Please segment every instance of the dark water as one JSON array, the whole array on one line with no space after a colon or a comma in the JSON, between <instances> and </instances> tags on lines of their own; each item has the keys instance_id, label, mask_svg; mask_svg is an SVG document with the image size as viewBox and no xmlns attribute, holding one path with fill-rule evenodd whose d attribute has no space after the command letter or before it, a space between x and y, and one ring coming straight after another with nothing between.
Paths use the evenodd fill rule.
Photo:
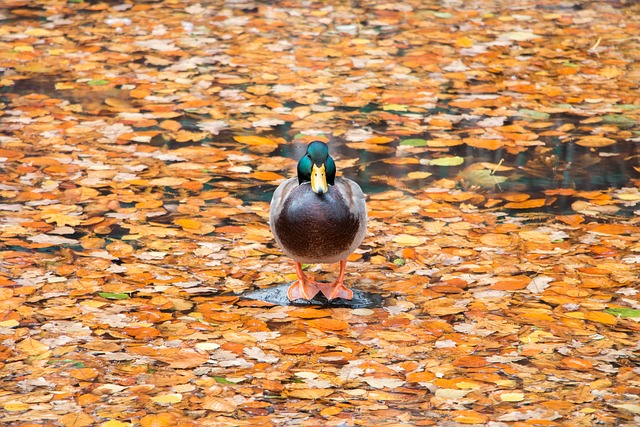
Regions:
<instances>
[{"instance_id":1,"label":"dark water","mask_svg":"<svg viewBox=\"0 0 640 427\"><path fill-rule=\"evenodd\" d=\"M603 116L601 122L592 127L583 125L584 115L561 113L539 119L553 124L543 130L552 130L573 124L574 130L566 133L565 139L555 136L540 136L539 140L545 146L534 146L515 154L507 149L488 150L462 145L441 149L422 147L398 147L404 139L429 139L436 137L429 132L408 136L389 135L396 139L384 146L389 148L388 153L376 153L363 149L348 148L346 140L329 139L331 155L337 159L358 159L353 166L342 168L341 173L358 182L366 193L373 194L389 190L400 189L414 195L433 186L434 181L445 179L454 180L458 189L499 196L503 192L526 192L535 197L544 197L543 190L570 189L580 191L607 190L612 188L635 187L639 173L633 168L640 166L640 125L625 114L625 109L621 108L620 112ZM107 97L127 99L127 91L116 88L83 91L79 89L60 91L55 90L56 76L40 76L19 80L12 86L0 88L0 101L9 104L16 97L32 94L41 94L92 107L94 115L108 114L100 109ZM283 138L294 143L282 145L275 151L264 156L280 156L298 160L305 153L306 143L301 142L299 131L292 128L293 123L287 122L260 136ZM576 138L591 134L593 127L612 124L629 135L610 146L594 149L575 144ZM161 135L151 140L149 144L169 149L194 145L210 145L220 147L238 148L232 136L247 133L245 129L229 129L216 136L192 143L176 143L163 139ZM452 117L465 117L446 132L463 137L473 129L477 129L478 116L464 116L468 111L451 107L445 102L438 103L424 117L446 114ZM236 196L248 202L270 200L274 185L248 186L239 182ZM471 171L480 162L499 164L512 169L495 173L496 180L485 174L479 182ZM354 113L365 120L373 114L383 110L375 103L359 108L335 107L336 113ZM558 197L555 203L540 209L552 213L570 212L572 198ZM180 120L184 130L199 131L197 124L205 118L197 114L185 113ZM428 164L434 158L458 156L465 160L460 166L436 166ZM365 128L375 136L386 136L386 125L371 118L371 124ZM411 157L419 160L420 164L398 165L384 162L395 157ZM535 122L523 112L522 116L508 117L504 124ZM427 172L433 175L425 179L406 179L410 172ZM205 189L214 188L216 183L229 177L213 177ZM167 200L175 198L174 190L167 188ZM631 213L636 208L627 205L620 213ZM629 105L627 110L634 110L640 106ZM158 128L142 128L137 130L153 130Z\"/></svg>"}]
</instances>

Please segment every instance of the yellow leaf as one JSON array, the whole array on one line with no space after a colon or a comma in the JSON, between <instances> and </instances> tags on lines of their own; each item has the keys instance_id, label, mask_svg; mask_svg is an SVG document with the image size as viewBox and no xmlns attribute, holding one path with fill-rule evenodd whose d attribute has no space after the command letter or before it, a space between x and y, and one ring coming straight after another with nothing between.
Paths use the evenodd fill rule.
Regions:
<instances>
[{"instance_id":1,"label":"yellow leaf","mask_svg":"<svg viewBox=\"0 0 640 427\"><path fill-rule=\"evenodd\" d=\"M386 144L394 140L393 138L381 136L375 136L363 141L370 144Z\"/></svg>"},{"instance_id":2,"label":"yellow leaf","mask_svg":"<svg viewBox=\"0 0 640 427\"><path fill-rule=\"evenodd\" d=\"M616 140L600 136L594 135L587 135L589 136L584 136L580 138L576 142L576 144L582 146L592 148L598 148L608 146L616 143Z\"/></svg>"},{"instance_id":3,"label":"yellow leaf","mask_svg":"<svg viewBox=\"0 0 640 427\"><path fill-rule=\"evenodd\" d=\"M135 207L139 209L153 209L161 207L163 205L163 201L161 200L146 200L148 201L144 201L136 203Z\"/></svg>"},{"instance_id":4,"label":"yellow leaf","mask_svg":"<svg viewBox=\"0 0 640 427\"><path fill-rule=\"evenodd\" d=\"M585 313L584 318L591 321L604 324L611 325L615 325L617 322L617 318L613 315L608 313L602 312L591 311Z\"/></svg>"},{"instance_id":5,"label":"yellow leaf","mask_svg":"<svg viewBox=\"0 0 640 427\"><path fill-rule=\"evenodd\" d=\"M8 402L3 405L3 407L6 411L13 412L22 411L26 410L30 408L30 405L25 403L19 402Z\"/></svg>"},{"instance_id":6,"label":"yellow leaf","mask_svg":"<svg viewBox=\"0 0 640 427\"><path fill-rule=\"evenodd\" d=\"M244 144L256 146L263 145L268 145L277 146L276 142L269 138L252 135L246 136L235 136L233 137L236 141Z\"/></svg>"},{"instance_id":7,"label":"yellow leaf","mask_svg":"<svg viewBox=\"0 0 640 427\"><path fill-rule=\"evenodd\" d=\"M161 413L157 414L153 414L145 416L140 420L140 424L144 427L171 427L176 425L176 416L170 413Z\"/></svg>"},{"instance_id":8,"label":"yellow leaf","mask_svg":"<svg viewBox=\"0 0 640 427\"><path fill-rule=\"evenodd\" d=\"M21 352L26 354L30 356L34 356L42 354L49 350L50 347L36 340L31 338L27 338L16 345L16 348Z\"/></svg>"},{"instance_id":9,"label":"yellow leaf","mask_svg":"<svg viewBox=\"0 0 640 427\"><path fill-rule=\"evenodd\" d=\"M457 45L464 48L468 48L472 46L473 46L474 42L473 40L466 36L461 36L463 37L459 37L456 41L456 45Z\"/></svg>"},{"instance_id":10,"label":"yellow leaf","mask_svg":"<svg viewBox=\"0 0 640 427\"><path fill-rule=\"evenodd\" d=\"M74 369L70 371L70 375L74 378L83 381L90 381L96 378L100 374L97 370L93 368L80 368L78 369Z\"/></svg>"},{"instance_id":11,"label":"yellow leaf","mask_svg":"<svg viewBox=\"0 0 640 427\"><path fill-rule=\"evenodd\" d=\"M397 243L398 245L405 246L416 246L424 242L425 240L424 238L420 238L415 236L404 234L402 234L395 237L394 236L393 242Z\"/></svg>"},{"instance_id":12,"label":"yellow leaf","mask_svg":"<svg viewBox=\"0 0 640 427\"><path fill-rule=\"evenodd\" d=\"M115 420L110 420L100 425L102 426L100 427L131 427L134 425L131 423L126 423Z\"/></svg>"},{"instance_id":13,"label":"yellow leaf","mask_svg":"<svg viewBox=\"0 0 640 427\"><path fill-rule=\"evenodd\" d=\"M46 29L38 28L29 28L24 31L24 34L26 34L30 36L43 37L47 37L52 36L52 31Z\"/></svg>"},{"instance_id":14,"label":"yellow leaf","mask_svg":"<svg viewBox=\"0 0 640 427\"><path fill-rule=\"evenodd\" d=\"M412 179L410 180L417 179L424 179L432 175L432 173L426 172L416 171L414 172L409 172L407 175L407 179Z\"/></svg>"},{"instance_id":15,"label":"yellow leaf","mask_svg":"<svg viewBox=\"0 0 640 427\"><path fill-rule=\"evenodd\" d=\"M325 389L316 388L312 389L285 390L284 394L289 397L297 398L302 399L317 399L331 395L335 391L332 389Z\"/></svg>"},{"instance_id":16,"label":"yellow leaf","mask_svg":"<svg viewBox=\"0 0 640 427\"><path fill-rule=\"evenodd\" d=\"M462 424L483 424L488 420L488 416L475 411L469 410L458 410L460 411L455 411L455 415L453 419L455 421Z\"/></svg>"},{"instance_id":17,"label":"yellow leaf","mask_svg":"<svg viewBox=\"0 0 640 427\"><path fill-rule=\"evenodd\" d=\"M58 90L66 90L75 89L76 86L72 83L64 82L57 82L55 85L55 89Z\"/></svg>"},{"instance_id":18,"label":"yellow leaf","mask_svg":"<svg viewBox=\"0 0 640 427\"><path fill-rule=\"evenodd\" d=\"M33 52L34 50L33 46L27 45L18 45L20 46L16 46L12 49L16 52Z\"/></svg>"},{"instance_id":19,"label":"yellow leaf","mask_svg":"<svg viewBox=\"0 0 640 427\"><path fill-rule=\"evenodd\" d=\"M526 336L520 338L520 341L524 343L534 343L543 342L548 340L554 338L554 334L541 330L537 330Z\"/></svg>"},{"instance_id":20,"label":"yellow leaf","mask_svg":"<svg viewBox=\"0 0 640 427\"><path fill-rule=\"evenodd\" d=\"M10 320L2 321L0 323L0 327L14 327L19 325L19 322L15 319L8 319Z\"/></svg>"},{"instance_id":21,"label":"yellow leaf","mask_svg":"<svg viewBox=\"0 0 640 427\"><path fill-rule=\"evenodd\" d=\"M550 235L538 231L532 230L522 231L517 234L524 240L536 243L550 243L551 239Z\"/></svg>"},{"instance_id":22,"label":"yellow leaf","mask_svg":"<svg viewBox=\"0 0 640 427\"><path fill-rule=\"evenodd\" d=\"M504 393L500 395L500 400L504 402L519 402L525 399L525 393L514 392L510 392L512 393Z\"/></svg>"},{"instance_id":23,"label":"yellow leaf","mask_svg":"<svg viewBox=\"0 0 640 427\"><path fill-rule=\"evenodd\" d=\"M80 225L81 221L80 217L57 213L46 213L42 214L42 218L48 223L55 222L57 227L68 226L73 226Z\"/></svg>"},{"instance_id":24,"label":"yellow leaf","mask_svg":"<svg viewBox=\"0 0 640 427\"><path fill-rule=\"evenodd\" d=\"M63 416L58 419L58 421L62 426L67 427L84 427L94 424L94 419L90 416L81 412L73 412Z\"/></svg>"},{"instance_id":25,"label":"yellow leaf","mask_svg":"<svg viewBox=\"0 0 640 427\"><path fill-rule=\"evenodd\" d=\"M195 230L201 228L203 224L199 221L187 218L183 218L174 220L175 224L180 226L185 229L190 229Z\"/></svg>"},{"instance_id":26,"label":"yellow leaf","mask_svg":"<svg viewBox=\"0 0 640 427\"><path fill-rule=\"evenodd\" d=\"M164 177L162 178L154 179L148 182L149 185L157 186L161 186L176 187L183 185L186 181L185 179L176 177Z\"/></svg>"},{"instance_id":27,"label":"yellow leaf","mask_svg":"<svg viewBox=\"0 0 640 427\"><path fill-rule=\"evenodd\" d=\"M385 104L387 105L383 105L383 110L386 111L399 111L404 112L402 111L407 111L408 106L399 104Z\"/></svg>"},{"instance_id":28,"label":"yellow leaf","mask_svg":"<svg viewBox=\"0 0 640 427\"><path fill-rule=\"evenodd\" d=\"M150 399L153 401L159 404L173 404L178 403L182 401L182 395L178 393L169 393L171 394L167 394L155 396Z\"/></svg>"}]
</instances>

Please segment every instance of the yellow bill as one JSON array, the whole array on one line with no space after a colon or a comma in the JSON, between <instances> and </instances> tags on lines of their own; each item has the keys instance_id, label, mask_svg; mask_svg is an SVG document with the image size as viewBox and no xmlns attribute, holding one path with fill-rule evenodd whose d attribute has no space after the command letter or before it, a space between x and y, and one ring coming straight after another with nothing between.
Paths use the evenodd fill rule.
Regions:
<instances>
[{"instance_id":1,"label":"yellow bill","mask_svg":"<svg viewBox=\"0 0 640 427\"><path fill-rule=\"evenodd\" d=\"M325 165L318 167L317 165L313 164L311 176L311 186L313 191L318 194L323 194L328 192L328 186L326 176Z\"/></svg>"}]
</instances>

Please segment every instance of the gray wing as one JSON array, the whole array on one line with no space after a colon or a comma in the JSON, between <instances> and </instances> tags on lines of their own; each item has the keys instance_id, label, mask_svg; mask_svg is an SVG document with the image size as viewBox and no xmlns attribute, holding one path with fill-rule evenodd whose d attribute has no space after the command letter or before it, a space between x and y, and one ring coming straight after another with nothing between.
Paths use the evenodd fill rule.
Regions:
<instances>
[{"instance_id":1,"label":"gray wing","mask_svg":"<svg viewBox=\"0 0 640 427\"><path fill-rule=\"evenodd\" d=\"M280 184L276 189L272 197L270 205L270 225L273 231L273 225L275 222L275 220L279 215L283 208L284 199L290 192L294 187L298 185L298 178L289 178Z\"/></svg>"}]
</instances>

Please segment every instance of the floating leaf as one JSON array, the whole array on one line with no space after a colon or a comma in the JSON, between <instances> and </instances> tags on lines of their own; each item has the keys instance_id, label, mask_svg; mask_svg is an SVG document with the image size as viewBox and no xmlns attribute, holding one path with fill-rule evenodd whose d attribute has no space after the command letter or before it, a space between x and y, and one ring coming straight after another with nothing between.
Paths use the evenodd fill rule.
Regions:
<instances>
[{"instance_id":1,"label":"floating leaf","mask_svg":"<svg viewBox=\"0 0 640 427\"><path fill-rule=\"evenodd\" d=\"M110 82L108 80L100 79L98 79L88 80L87 84L91 86L99 86L106 85Z\"/></svg>"},{"instance_id":2,"label":"floating leaf","mask_svg":"<svg viewBox=\"0 0 640 427\"><path fill-rule=\"evenodd\" d=\"M621 126L632 126L637 124L637 120L631 117L620 114L612 114L610 115L605 115L601 117L603 123L614 124Z\"/></svg>"},{"instance_id":3,"label":"floating leaf","mask_svg":"<svg viewBox=\"0 0 640 427\"><path fill-rule=\"evenodd\" d=\"M454 156L452 157L446 157L435 159L429 161L429 164L433 166L456 166L460 165L464 163L464 157Z\"/></svg>"},{"instance_id":4,"label":"floating leaf","mask_svg":"<svg viewBox=\"0 0 640 427\"><path fill-rule=\"evenodd\" d=\"M545 120L549 119L550 115L549 113L540 112L535 110L525 109L521 109L517 111L519 114L528 118L530 118L538 120Z\"/></svg>"},{"instance_id":5,"label":"floating leaf","mask_svg":"<svg viewBox=\"0 0 640 427\"><path fill-rule=\"evenodd\" d=\"M507 209L530 209L543 207L545 203L545 199L530 199L520 202L509 202L503 206Z\"/></svg>"},{"instance_id":6,"label":"floating leaf","mask_svg":"<svg viewBox=\"0 0 640 427\"><path fill-rule=\"evenodd\" d=\"M404 146L419 147L427 146L427 141L423 139L407 139L400 141L400 146Z\"/></svg>"},{"instance_id":7,"label":"floating leaf","mask_svg":"<svg viewBox=\"0 0 640 427\"><path fill-rule=\"evenodd\" d=\"M269 138L253 135L247 136L234 136L233 139L241 143L248 145L258 146L263 145L277 146L276 142Z\"/></svg>"},{"instance_id":8,"label":"floating leaf","mask_svg":"<svg viewBox=\"0 0 640 427\"><path fill-rule=\"evenodd\" d=\"M507 181L507 177L492 174L492 170L484 169L480 169L478 170L465 170L461 175L468 184L474 185L485 188L491 188Z\"/></svg>"},{"instance_id":9,"label":"floating leaf","mask_svg":"<svg viewBox=\"0 0 640 427\"><path fill-rule=\"evenodd\" d=\"M582 146L592 148L599 148L615 144L616 140L609 138L604 137L595 135L590 135L588 136L584 136L580 138L576 141L576 144Z\"/></svg>"}]
</instances>

